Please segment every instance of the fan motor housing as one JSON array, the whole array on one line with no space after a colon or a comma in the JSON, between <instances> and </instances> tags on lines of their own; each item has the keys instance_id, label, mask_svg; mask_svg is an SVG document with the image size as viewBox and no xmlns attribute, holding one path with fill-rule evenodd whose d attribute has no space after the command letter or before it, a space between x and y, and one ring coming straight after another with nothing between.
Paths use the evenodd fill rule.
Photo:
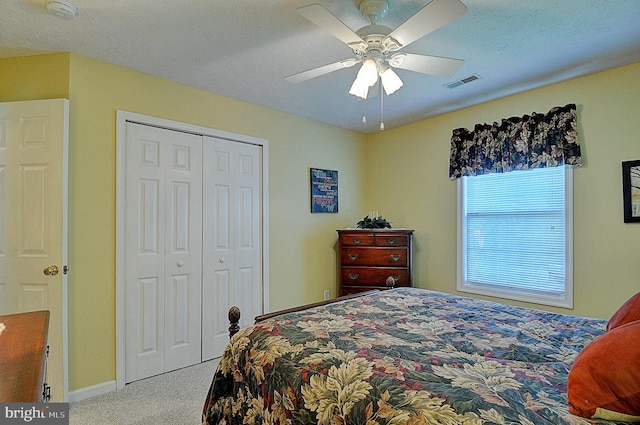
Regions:
<instances>
[{"instance_id":1,"label":"fan motor housing","mask_svg":"<svg viewBox=\"0 0 640 425\"><path fill-rule=\"evenodd\" d=\"M387 26L376 24L368 25L359 29L356 33L364 40L368 42L367 38L373 38L377 37L381 39L390 34L392 30Z\"/></svg>"},{"instance_id":2,"label":"fan motor housing","mask_svg":"<svg viewBox=\"0 0 640 425\"><path fill-rule=\"evenodd\" d=\"M387 36L393 31L390 28L383 25L371 24L360 29L355 33L365 41L366 45L349 45L358 57L366 56L369 51L376 50L384 54L398 50L401 46L392 38Z\"/></svg>"}]
</instances>

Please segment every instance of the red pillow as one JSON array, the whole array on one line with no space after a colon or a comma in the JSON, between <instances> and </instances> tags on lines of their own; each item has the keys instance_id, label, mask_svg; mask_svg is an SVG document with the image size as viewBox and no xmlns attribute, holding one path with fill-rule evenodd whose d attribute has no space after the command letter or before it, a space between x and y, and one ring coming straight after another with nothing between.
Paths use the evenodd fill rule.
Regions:
<instances>
[{"instance_id":1,"label":"red pillow","mask_svg":"<svg viewBox=\"0 0 640 425\"><path fill-rule=\"evenodd\" d=\"M635 321L640 319L640 292L639 292L628 300L616 311L607 324L607 330L610 330L627 323Z\"/></svg>"},{"instance_id":2,"label":"red pillow","mask_svg":"<svg viewBox=\"0 0 640 425\"><path fill-rule=\"evenodd\" d=\"M577 357L568 375L568 392L569 412L587 418L607 419L612 420L640 422L640 321L635 321L615 328L598 337L584 348Z\"/></svg>"}]
</instances>

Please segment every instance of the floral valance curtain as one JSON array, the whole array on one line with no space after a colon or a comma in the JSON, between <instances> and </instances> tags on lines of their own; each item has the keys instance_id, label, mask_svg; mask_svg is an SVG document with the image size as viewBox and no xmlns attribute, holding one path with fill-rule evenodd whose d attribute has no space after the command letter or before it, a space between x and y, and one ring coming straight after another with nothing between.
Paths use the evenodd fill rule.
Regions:
<instances>
[{"instance_id":1,"label":"floral valance curtain","mask_svg":"<svg viewBox=\"0 0 640 425\"><path fill-rule=\"evenodd\" d=\"M450 155L450 179L455 179L459 177L563 165L581 165L582 161L577 132L576 104L569 104L563 107L555 107L546 114L534 114L503 119L501 125L476 124L473 131L463 128L453 130Z\"/></svg>"}]
</instances>

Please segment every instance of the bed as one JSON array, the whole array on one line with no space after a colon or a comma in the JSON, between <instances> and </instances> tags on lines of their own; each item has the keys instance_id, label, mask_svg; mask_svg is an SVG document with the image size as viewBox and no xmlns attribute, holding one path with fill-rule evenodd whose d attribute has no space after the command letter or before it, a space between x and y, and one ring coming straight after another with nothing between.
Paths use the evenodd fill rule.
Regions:
<instances>
[{"instance_id":1,"label":"bed","mask_svg":"<svg viewBox=\"0 0 640 425\"><path fill-rule=\"evenodd\" d=\"M572 364L583 348L606 331L607 320L564 315L415 288L399 288L302 310L273 316L235 334L228 345L213 378L203 409L203 424L360 424L364 425L403 424L563 424L622 423L604 420L594 421L570 414L567 396L567 378Z\"/></svg>"}]
</instances>

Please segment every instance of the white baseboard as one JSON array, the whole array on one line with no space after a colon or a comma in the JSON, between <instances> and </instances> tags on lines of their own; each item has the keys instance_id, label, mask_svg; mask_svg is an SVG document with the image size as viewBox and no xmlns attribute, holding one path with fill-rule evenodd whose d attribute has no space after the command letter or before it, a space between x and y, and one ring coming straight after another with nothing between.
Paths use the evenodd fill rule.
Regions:
<instances>
[{"instance_id":1,"label":"white baseboard","mask_svg":"<svg viewBox=\"0 0 640 425\"><path fill-rule=\"evenodd\" d=\"M116 382L117 381L113 380L87 387L72 391L68 393L69 404L70 403L78 402L87 399L116 390Z\"/></svg>"}]
</instances>

